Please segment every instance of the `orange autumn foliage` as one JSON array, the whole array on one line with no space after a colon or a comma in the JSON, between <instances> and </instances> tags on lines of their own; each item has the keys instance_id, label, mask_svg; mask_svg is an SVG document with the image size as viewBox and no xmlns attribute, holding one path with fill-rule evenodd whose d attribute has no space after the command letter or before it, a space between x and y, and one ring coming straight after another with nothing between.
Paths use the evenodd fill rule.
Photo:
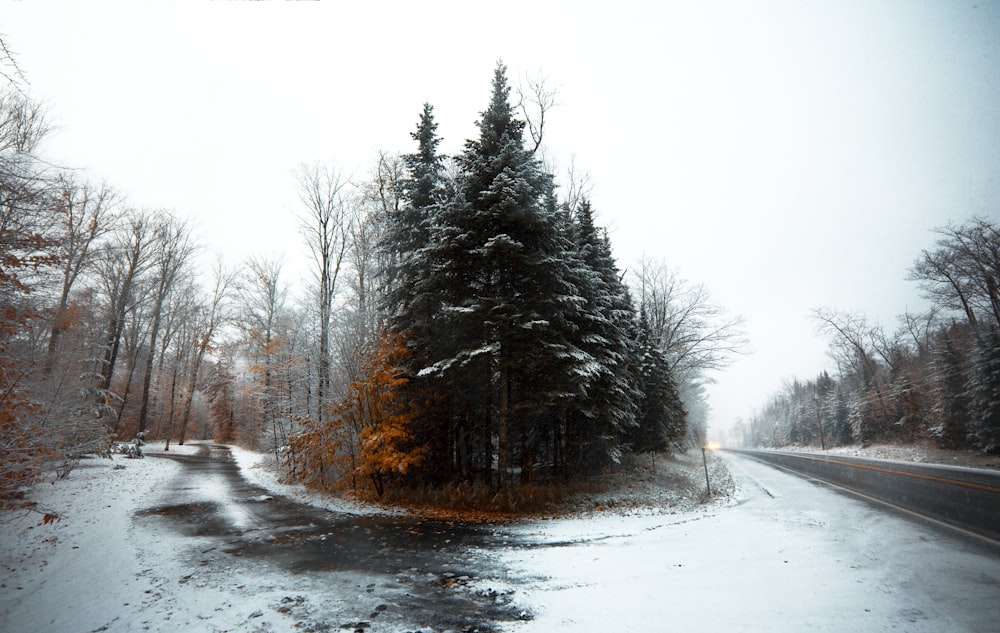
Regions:
<instances>
[{"instance_id":1,"label":"orange autumn foliage","mask_svg":"<svg viewBox=\"0 0 1000 633\"><path fill-rule=\"evenodd\" d=\"M426 457L426 448L416 445L412 429L414 414L401 396L401 389L409 382L401 368L409 353L403 335L384 331L369 349L359 375L350 385L345 396L333 405L331 418L297 437L293 442L292 450L297 454L296 463L315 472L319 465L319 485L326 487L325 481L334 473L335 487L355 487L359 479L369 479L378 497L382 495L390 481L398 481Z\"/></svg>"},{"instance_id":2,"label":"orange autumn foliage","mask_svg":"<svg viewBox=\"0 0 1000 633\"><path fill-rule=\"evenodd\" d=\"M425 457L426 449L415 445L412 431L413 415L400 396L400 390L408 381L400 367L409 354L404 337L394 332L384 332L373 347L362 368L361 376L350 385L348 396L341 404L341 413L354 419L354 427L360 429L360 444L357 461L357 474L371 480L379 497L383 494L387 479L404 475L412 468L419 465Z\"/></svg>"}]
</instances>

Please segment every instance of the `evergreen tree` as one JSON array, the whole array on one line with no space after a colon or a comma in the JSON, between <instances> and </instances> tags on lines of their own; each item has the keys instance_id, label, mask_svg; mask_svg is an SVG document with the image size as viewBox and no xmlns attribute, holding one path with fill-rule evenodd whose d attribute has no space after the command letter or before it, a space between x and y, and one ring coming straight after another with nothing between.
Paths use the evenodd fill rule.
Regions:
<instances>
[{"instance_id":1,"label":"evergreen tree","mask_svg":"<svg viewBox=\"0 0 1000 633\"><path fill-rule=\"evenodd\" d=\"M836 445L849 445L852 441L852 432L850 395L842 381L837 383L832 402L832 416L830 433Z\"/></svg>"},{"instance_id":2,"label":"evergreen tree","mask_svg":"<svg viewBox=\"0 0 1000 633\"><path fill-rule=\"evenodd\" d=\"M586 303L582 308L575 338L581 347L593 360L587 371L587 397L578 401L572 412L571 442L577 450L578 466L597 467L610 461L617 462L620 452L619 441L623 434L636 426L639 401L642 395L637 385L639 378L632 369L637 352L634 348L635 309L627 288L622 282L606 236L600 235L593 221L593 210L590 201L584 199L577 210L573 229L578 258L584 266L582 292Z\"/></svg>"},{"instance_id":3,"label":"evergreen tree","mask_svg":"<svg viewBox=\"0 0 1000 633\"><path fill-rule=\"evenodd\" d=\"M937 363L940 377L938 388L938 404L936 411L940 422L931 429L931 433L939 438L942 447L952 449L961 448L967 444L969 428L969 395L966 389L967 370L966 353L954 336L946 335L943 346L938 355Z\"/></svg>"},{"instance_id":4,"label":"evergreen tree","mask_svg":"<svg viewBox=\"0 0 1000 633\"><path fill-rule=\"evenodd\" d=\"M445 354L441 312L443 292L449 282L431 273L440 260L460 255L450 247L456 245L446 218L465 206L459 198L444 185L444 158L439 152L440 142L432 105L424 103L416 129L410 136L417 144L416 151L403 157L408 172L403 184L401 207L389 217L389 228L382 243L389 266L387 273L387 306L392 330L406 337L410 351L403 368L411 379L401 386L399 397L407 401L412 410L420 411L413 421L414 442L427 449L426 467L413 476L432 483L443 483L454 478L456 468L462 475L468 475L470 454L466 435L459 451L453 412L466 410L482 384L471 376L454 376L450 386L431 373L420 371Z\"/></svg>"},{"instance_id":5,"label":"evergreen tree","mask_svg":"<svg viewBox=\"0 0 1000 633\"><path fill-rule=\"evenodd\" d=\"M437 124L434 119L432 104L424 103L417 129L410 137L419 144L417 152L403 157L411 174L406 184L406 196L412 209L427 209L431 207L440 186L441 174L443 167L443 157L437 153L441 140L437 133ZM419 221L413 224L418 225Z\"/></svg>"},{"instance_id":6,"label":"evergreen tree","mask_svg":"<svg viewBox=\"0 0 1000 633\"><path fill-rule=\"evenodd\" d=\"M1000 327L983 328L977 341L976 361L969 388L970 400L970 439L975 447L987 453L1000 453Z\"/></svg>"},{"instance_id":7,"label":"evergreen tree","mask_svg":"<svg viewBox=\"0 0 1000 633\"><path fill-rule=\"evenodd\" d=\"M566 262L560 259L560 238L556 222L545 203L553 181L523 144L523 122L514 118L505 66L497 65L490 104L479 120L479 138L468 141L459 162L463 172L459 202L443 209L428 253L432 274L424 288L440 308L435 318L439 344L436 361L421 373L441 376L451 392L469 385L460 383L475 375L479 393L488 392L492 404L488 415L477 417L473 423L479 437L496 438L495 450L499 487L506 490L508 468L527 441L515 445L512 440L535 433L528 425L565 396L560 378L568 373L567 365L584 364L589 359L569 341L569 315L573 314L580 298L566 275Z\"/></svg>"},{"instance_id":8,"label":"evergreen tree","mask_svg":"<svg viewBox=\"0 0 1000 633\"><path fill-rule=\"evenodd\" d=\"M830 409L831 398L836 388L836 383L825 369L817 378L815 384L814 406L816 410L817 428L820 439L821 447L825 450L834 438L832 434L834 425L832 423L835 417Z\"/></svg>"},{"instance_id":9,"label":"evergreen tree","mask_svg":"<svg viewBox=\"0 0 1000 633\"><path fill-rule=\"evenodd\" d=\"M670 370L668 360L653 340L645 315L641 312L637 344L638 354L638 373L642 395L638 409L638 423L628 434L628 440L634 452L667 451L671 444L684 438L686 413Z\"/></svg>"},{"instance_id":10,"label":"evergreen tree","mask_svg":"<svg viewBox=\"0 0 1000 633\"><path fill-rule=\"evenodd\" d=\"M403 156L409 174L403 184L402 205L391 213L381 246L387 254L388 268L387 274L389 310L396 318L396 328L402 330L409 330L417 319L410 304L414 297L414 284L426 274L426 264L420 259L428 244L441 191L441 177L444 158L437 153L441 139L436 134L437 126L433 116L433 106L425 103L415 132L410 135L417 144L417 152Z\"/></svg>"}]
</instances>

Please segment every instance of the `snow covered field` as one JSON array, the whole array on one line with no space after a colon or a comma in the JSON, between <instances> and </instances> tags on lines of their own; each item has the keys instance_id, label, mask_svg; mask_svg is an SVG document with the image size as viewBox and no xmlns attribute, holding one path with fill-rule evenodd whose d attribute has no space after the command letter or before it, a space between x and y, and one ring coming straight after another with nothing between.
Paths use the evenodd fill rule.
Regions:
<instances>
[{"instance_id":1,"label":"snow covered field","mask_svg":"<svg viewBox=\"0 0 1000 633\"><path fill-rule=\"evenodd\" d=\"M750 460L730 455L724 456L741 488L732 506L672 516L604 517L522 525L511 530L511 537L531 543L528 547L512 547L502 555L513 576L535 578L518 588L518 601L532 611L536 618L512 629L519 632L640 630L647 631L899 631L937 633L963 631L987 633L997 630L996 607L1000 602L1000 548L954 536Z\"/></svg>"},{"instance_id":2,"label":"snow covered field","mask_svg":"<svg viewBox=\"0 0 1000 633\"><path fill-rule=\"evenodd\" d=\"M1000 549L945 533L751 461L726 456L739 488L730 500L672 514L634 511L595 513L575 519L528 522L497 528L496 545L469 552L466 564L481 564L485 575L455 591L489 590L512 599L532 619L502 624L511 633L554 631L961 631L994 631L996 606L1000 601ZM0 632L181 631L337 631L345 620L337 614L391 608L372 595L370 574L291 575L279 567L231 563L209 538L182 535L158 522L136 519L134 513L159 501L181 467L170 459L88 460L63 483L39 488L35 498L64 517L56 525L40 526L41 514L0 514ZM295 487L278 485L269 471L254 467L260 456L234 450L245 476L269 490L351 513L370 512L363 506L333 504ZM232 491L204 482L191 481L192 493L221 503L233 524L250 521L229 499ZM368 622L370 631L412 631L412 624L385 619ZM172 447L171 452L195 452L198 446Z\"/></svg>"}]
</instances>

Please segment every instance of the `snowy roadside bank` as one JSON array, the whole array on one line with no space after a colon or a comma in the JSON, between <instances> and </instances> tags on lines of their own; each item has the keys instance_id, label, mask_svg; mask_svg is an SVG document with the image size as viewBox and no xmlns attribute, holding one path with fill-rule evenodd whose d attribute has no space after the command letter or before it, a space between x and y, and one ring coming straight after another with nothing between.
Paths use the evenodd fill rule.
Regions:
<instances>
[{"instance_id":1,"label":"snowy roadside bank","mask_svg":"<svg viewBox=\"0 0 1000 633\"><path fill-rule=\"evenodd\" d=\"M609 515L562 521L527 523L507 528L510 545L499 553L500 562L518 582L512 584L516 603L531 611L533 619L507 626L508 633L597 633L607 631L728 631L774 633L809 631L905 631L909 633L982 632L995 630L995 606L1000 600L1000 552L952 536L756 462L728 454L723 457L739 484L734 503L726 508L717 505L674 516L652 515L623 518Z\"/></svg>"},{"instance_id":2,"label":"snowy roadside bank","mask_svg":"<svg viewBox=\"0 0 1000 633\"><path fill-rule=\"evenodd\" d=\"M312 506L334 512L353 515L403 515L403 511L355 501L311 490L302 485L283 483L275 466L273 454L252 451L233 445L229 445L230 452L237 463L243 476L251 483L273 492Z\"/></svg>"},{"instance_id":3,"label":"snowy roadside bank","mask_svg":"<svg viewBox=\"0 0 1000 633\"><path fill-rule=\"evenodd\" d=\"M693 451L667 456L659 455L653 460L647 455L633 456L628 468L599 477L600 492L580 493L566 500L558 513L561 518L585 517L606 513L625 515L676 513L696 510L707 504L730 503L735 492L735 484L723 460L710 450L707 455L707 466L712 495L708 496L701 451ZM409 514L406 509L361 502L312 490L300 484L283 483L277 470L273 455L230 446L230 450L244 477L254 484L311 506L335 512L362 516L377 514L399 516Z\"/></svg>"},{"instance_id":4,"label":"snowy roadside bank","mask_svg":"<svg viewBox=\"0 0 1000 633\"><path fill-rule=\"evenodd\" d=\"M871 458L897 461L957 466L969 468L995 469L1000 470L1000 454L988 455L978 451L964 450L946 450L927 444L898 445L892 444L875 444L867 446L855 445L835 447L824 450L818 446L801 446L795 445L783 447L775 450L829 454Z\"/></svg>"},{"instance_id":5,"label":"snowy roadside bank","mask_svg":"<svg viewBox=\"0 0 1000 633\"><path fill-rule=\"evenodd\" d=\"M149 536L135 532L132 522L133 514L157 494L157 487L177 473L178 464L165 459L127 459L118 456L112 460L96 458L83 460L67 478L58 482L37 484L31 496L42 507L59 515L59 522L41 526L41 515L26 510L0 513L0 549L3 553L3 565L0 569L0 631L93 631L116 620L134 621L137 630L147 617L143 612L159 595L157 589L142 579L145 564L158 565L157 561L149 561L144 555ZM181 454L192 454L197 447L185 446L171 449Z\"/></svg>"}]
</instances>

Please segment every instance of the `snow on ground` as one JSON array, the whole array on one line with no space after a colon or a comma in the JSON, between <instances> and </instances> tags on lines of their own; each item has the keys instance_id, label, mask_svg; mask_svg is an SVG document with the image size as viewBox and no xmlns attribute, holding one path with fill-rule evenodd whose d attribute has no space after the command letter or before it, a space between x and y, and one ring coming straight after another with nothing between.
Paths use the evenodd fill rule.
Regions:
<instances>
[{"instance_id":1,"label":"snow on ground","mask_svg":"<svg viewBox=\"0 0 1000 633\"><path fill-rule=\"evenodd\" d=\"M508 529L511 544L501 556L512 577L535 579L515 585L516 601L532 612L535 619L509 627L515 633L633 631L836 631L983 632L995 630L995 606L1000 603L1000 553L995 546L958 540L952 535L752 461L729 455L725 458L740 485L733 506L714 505L680 515L652 515L626 518L600 514L582 519L522 524Z\"/></svg>"},{"instance_id":2,"label":"snow on ground","mask_svg":"<svg viewBox=\"0 0 1000 633\"><path fill-rule=\"evenodd\" d=\"M148 618L146 608L162 596L162 588L143 576L146 566L160 566L162 561L149 559L148 553L156 553L146 534L136 534L131 515L156 493L156 487L175 473L179 465L167 460L134 460L117 457L113 460L86 459L64 480L51 485L39 484L32 495L44 507L59 514L62 520L49 526L41 526L41 515L29 512L10 512L0 515L0 549L3 553L3 565L0 571L0 630L13 633L20 631L92 631L114 619L139 623ZM172 448L178 453L193 452L194 446ZM173 546L168 540L158 546L168 549Z\"/></svg>"},{"instance_id":3,"label":"snow on ground","mask_svg":"<svg viewBox=\"0 0 1000 633\"><path fill-rule=\"evenodd\" d=\"M172 460L151 458L133 460L117 456L113 459L86 459L62 482L38 484L31 495L47 511L57 512L62 518L58 523L42 525L42 514L24 511L0 513L0 633L39 631L54 633L150 631L168 633L297 631L292 615L301 623L319 609L326 618L376 598L364 594L369 580L350 574L327 578L323 585L305 576L291 577L283 570L262 565L243 565L217 550L217 540L181 534L158 521L136 520L136 513L166 500L164 491L182 467ZM363 506L317 498L308 491L278 484L275 475L253 466L267 457L233 448L247 477L279 495L289 493L339 511L358 513L374 511ZM247 518L224 485L195 476L184 483L192 498L219 505L235 527L246 526ZM198 442L169 448L172 455L192 455L202 448ZM163 451L150 444L144 450L148 456ZM214 571L221 560L224 572Z\"/></svg>"},{"instance_id":4,"label":"snow on ground","mask_svg":"<svg viewBox=\"0 0 1000 633\"><path fill-rule=\"evenodd\" d=\"M712 460L713 481L725 481L723 458L738 483L733 496L702 505L693 478L670 510L650 511L635 503L652 494L654 481L637 481L631 490L603 500L619 509L614 512L589 512L570 519L525 522L502 527L499 547L470 553L470 559L492 559L499 577L481 579L502 592L510 591L532 619L507 625L511 633L617 631L921 631L993 631L995 605L1000 603L1000 565L997 548L967 541L735 455ZM36 487L34 498L64 518L55 525L42 526L40 513L0 513L0 631L111 632L297 631L304 620L329 621L373 598L365 592L369 580L358 575L294 576L266 565L242 566L215 549L217 542L177 533L156 521L135 519L135 512L162 501L162 493L181 466L167 459L127 460L87 460L63 482ZM337 503L280 483L255 454L233 449L246 477L269 490L329 507ZM225 504L231 491L193 481L191 495ZM692 458L663 466L668 475ZM171 447L172 453L194 452L198 446ZM346 510L365 514L370 508L345 506ZM298 609L298 620L280 615ZM382 625L372 631L398 631Z\"/></svg>"},{"instance_id":5,"label":"snow on ground","mask_svg":"<svg viewBox=\"0 0 1000 633\"><path fill-rule=\"evenodd\" d=\"M778 450L834 454L909 462L935 464L984 469L1000 469L1000 454L989 455L979 451L965 450L960 451L942 449L926 443L920 443L911 445L875 444L866 446L854 445L835 447L823 451L820 446L792 446L784 447Z\"/></svg>"},{"instance_id":6,"label":"snow on ground","mask_svg":"<svg viewBox=\"0 0 1000 633\"><path fill-rule=\"evenodd\" d=\"M269 453L260 453L235 446L229 446L231 453L239 466L244 477L251 483L302 503L334 512L353 515L367 515L378 514L383 515L404 514L401 511L333 496L309 489L301 485L282 482L276 467L274 455Z\"/></svg>"}]
</instances>

